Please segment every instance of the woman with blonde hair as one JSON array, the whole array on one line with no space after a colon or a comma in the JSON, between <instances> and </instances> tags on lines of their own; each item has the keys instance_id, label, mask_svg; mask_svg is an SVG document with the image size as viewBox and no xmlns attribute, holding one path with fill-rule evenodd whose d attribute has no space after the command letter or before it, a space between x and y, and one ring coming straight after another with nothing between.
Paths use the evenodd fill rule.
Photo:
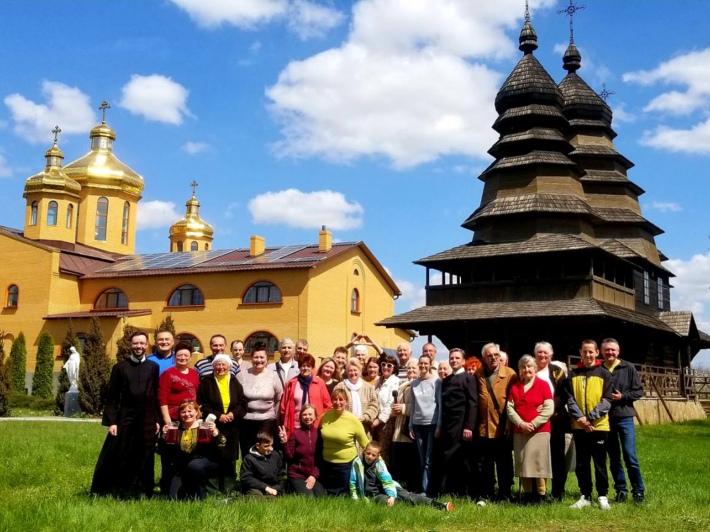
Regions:
<instances>
[{"instance_id":1,"label":"woman with blonde hair","mask_svg":"<svg viewBox=\"0 0 710 532\"><path fill-rule=\"evenodd\" d=\"M361 376L362 367L358 359L352 358L345 365L345 379L336 386L334 390L343 390L346 394L348 399L347 404L347 410L355 415L365 427L368 430L373 421L377 418L378 412L378 408L377 395L374 387L364 382Z\"/></svg>"}]
</instances>

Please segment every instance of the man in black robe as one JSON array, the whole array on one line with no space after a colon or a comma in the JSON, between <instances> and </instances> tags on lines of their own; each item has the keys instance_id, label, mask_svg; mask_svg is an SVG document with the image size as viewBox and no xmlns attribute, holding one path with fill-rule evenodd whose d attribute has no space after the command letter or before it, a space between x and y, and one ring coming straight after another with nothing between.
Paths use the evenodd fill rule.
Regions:
<instances>
[{"instance_id":1,"label":"man in black robe","mask_svg":"<svg viewBox=\"0 0 710 532\"><path fill-rule=\"evenodd\" d=\"M478 407L478 392L476 380L464 370L464 352L459 349L452 349L449 354L449 360L453 373L441 382L441 404L442 422L440 430L441 448L443 452L443 475L442 484L443 492L461 496L473 496L477 495L472 490L475 485L475 468L470 467L474 429L477 425Z\"/></svg>"},{"instance_id":2,"label":"man in black robe","mask_svg":"<svg viewBox=\"0 0 710 532\"><path fill-rule=\"evenodd\" d=\"M91 494L112 495L122 498L152 496L154 487L154 453L156 436L159 428L159 409L157 395L159 380L159 365L146 359L147 337L146 333L136 332L131 337L132 356L119 362L113 367L103 417L102 424L110 428L96 465L91 490Z\"/></svg>"}]
</instances>

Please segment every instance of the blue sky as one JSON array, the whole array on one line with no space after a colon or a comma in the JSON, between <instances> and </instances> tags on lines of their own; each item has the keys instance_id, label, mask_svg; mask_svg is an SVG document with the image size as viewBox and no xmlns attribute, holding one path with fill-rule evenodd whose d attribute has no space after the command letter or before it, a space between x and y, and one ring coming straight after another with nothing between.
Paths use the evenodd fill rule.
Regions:
<instances>
[{"instance_id":1,"label":"blue sky","mask_svg":"<svg viewBox=\"0 0 710 532\"><path fill-rule=\"evenodd\" d=\"M265 236L267 244L315 243L319 226L326 223L339 241L364 240L404 289L398 312L423 304L423 270L411 261L470 240L470 233L459 226L479 204L482 184L476 177L491 161L485 152L495 140L493 99L498 88L520 57L516 42L525 9L523 0L337 0L172 0L106 2L84 1L5 1L0 8L0 224L18 227L23 223L23 180L40 170L55 122L64 130L59 140L68 162L88 152L88 130L101 119L97 107L104 98L112 105L107 121L117 132L115 154L145 178L137 252L168 251L167 229L190 195L189 183L196 178L203 217L215 226L215 247L246 247L252 233ZM708 253L707 168L710 157L710 44L705 22L710 15L710 2L616 2L588 0L575 18L575 40L583 55L581 74L596 91L605 83L611 91L617 149L636 164L628 176L647 191L640 201L646 217L667 231L656 240L675 272L674 309L691 308L702 326L710 330L710 257ZM532 21L540 40L537 56L556 81L562 79L561 54L569 39L569 19L557 13L567 2L532 0Z\"/></svg>"}]
</instances>

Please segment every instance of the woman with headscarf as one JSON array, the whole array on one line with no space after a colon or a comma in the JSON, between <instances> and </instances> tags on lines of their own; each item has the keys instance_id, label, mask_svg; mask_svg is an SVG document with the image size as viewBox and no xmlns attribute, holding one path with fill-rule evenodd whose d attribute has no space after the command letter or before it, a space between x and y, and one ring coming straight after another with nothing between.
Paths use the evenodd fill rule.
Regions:
<instances>
[{"instance_id":1,"label":"woman with headscarf","mask_svg":"<svg viewBox=\"0 0 710 532\"><path fill-rule=\"evenodd\" d=\"M334 391L341 389L346 392L348 399L347 410L355 415L365 427L367 431L375 418L377 418L378 411L377 396L374 387L364 382L361 376L361 366L359 361L353 358L348 361L345 366L345 370L346 378L335 387Z\"/></svg>"},{"instance_id":2,"label":"woman with headscarf","mask_svg":"<svg viewBox=\"0 0 710 532\"><path fill-rule=\"evenodd\" d=\"M288 438L293 430L300 427L300 413L302 405L310 403L318 412L324 412L331 408L331 401L325 383L318 377L313 375L313 370L315 366L315 358L306 352L300 355L299 366L300 375L287 382L281 399L280 412L281 423L285 430Z\"/></svg>"},{"instance_id":3,"label":"woman with headscarf","mask_svg":"<svg viewBox=\"0 0 710 532\"><path fill-rule=\"evenodd\" d=\"M232 362L230 356L223 354L217 354L212 361L213 373L202 379L198 391L198 402L202 408L202 413L205 418L212 413L216 419L216 429L228 439L221 453L220 468L220 489L227 494L235 488L236 480L236 464L239 453L239 430L240 422L245 415L247 410L246 400L242 385L230 372Z\"/></svg>"}]
</instances>

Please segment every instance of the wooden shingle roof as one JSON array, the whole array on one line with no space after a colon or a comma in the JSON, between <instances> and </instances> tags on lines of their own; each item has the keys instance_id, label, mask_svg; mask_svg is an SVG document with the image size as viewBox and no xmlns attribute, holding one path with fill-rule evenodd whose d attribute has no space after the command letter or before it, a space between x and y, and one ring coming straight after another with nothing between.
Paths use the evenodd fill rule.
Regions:
<instances>
[{"instance_id":1,"label":"wooden shingle roof","mask_svg":"<svg viewBox=\"0 0 710 532\"><path fill-rule=\"evenodd\" d=\"M623 208L594 208L595 211L604 223L625 223L642 225L647 229L655 236L665 233L664 231L637 213L629 209Z\"/></svg>"},{"instance_id":2,"label":"wooden shingle roof","mask_svg":"<svg viewBox=\"0 0 710 532\"><path fill-rule=\"evenodd\" d=\"M568 123L561 110L557 107L552 105L532 104L528 104L508 109L498 116L493 125L493 129L501 133L509 130L512 123L529 123L541 127L553 127L560 128L565 127Z\"/></svg>"},{"instance_id":3,"label":"wooden shingle roof","mask_svg":"<svg viewBox=\"0 0 710 532\"><path fill-rule=\"evenodd\" d=\"M565 102L558 86L549 74L532 53L528 53L523 56L501 87L496 97L495 104L496 109L499 114L512 107L543 101L558 105L561 109Z\"/></svg>"},{"instance_id":4,"label":"wooden shingle roof","mask_svg":"<svg viewBox=\"0 0 710 532\"><path fill-rule=\"evenodd\" d=\"M564 166L572 168L579 174L583 173L579 166L563 153L552 151L546 151L536 150L523 155L515 155L507 157L502 157L493 162L479 177L483 182L489 173L495 170L508 170L528 166L542 166L546 165L553 166Z\"/></svg>"}]
</instances>

